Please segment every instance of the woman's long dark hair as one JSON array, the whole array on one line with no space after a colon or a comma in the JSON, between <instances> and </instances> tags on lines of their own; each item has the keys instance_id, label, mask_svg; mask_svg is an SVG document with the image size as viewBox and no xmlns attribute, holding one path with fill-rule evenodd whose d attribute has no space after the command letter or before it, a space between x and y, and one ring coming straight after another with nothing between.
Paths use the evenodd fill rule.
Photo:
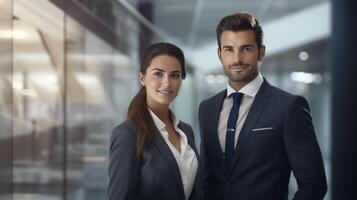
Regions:
<instances>
[{"instance_id":1,"label":"woman's long dark hair","mask_svg":"<svg viewBox=\"0 0 357 200\"><path fill-rule=\"evenodd\" d=\"M128 111L128 119L135 125L137 129L136 150L136 157L140 159L143 149L152 143L153 138L156 131L156 127L154 122L149 112L147 105L147 96L146 89L143 85L139 91L136 95L132 100L129 106ZM185 60L184 55L181 49L174 45L169 43L155 43L150 45L145 49L141 55L140 64L140 72L145 75L146 74L146 70L150 65L153 59L157 56L162 55L166 55L171 56L177 59L180 63L182 67L182 79L186 78L185 64Z\"/></svg>"}]
</instances>

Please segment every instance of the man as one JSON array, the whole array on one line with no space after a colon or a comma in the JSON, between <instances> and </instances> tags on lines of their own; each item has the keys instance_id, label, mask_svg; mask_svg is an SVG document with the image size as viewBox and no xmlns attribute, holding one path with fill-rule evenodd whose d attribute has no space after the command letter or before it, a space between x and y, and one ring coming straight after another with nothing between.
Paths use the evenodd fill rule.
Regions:
<instances>
[{"instance_id":1,"label":"man","mask_svg":"<svg viewBox=\"0 0 357 200\"><path fill-rule=\"evenodd\" d=\"M265 53L265 47L262 43L263 34L262 29L257 20L247 13L238 13L223 18L217 27L218 56L224 67L224 71L228 78L227 89L210 98L205 100L200 104L199 117L201 136L201 155L204 166L204 191L205 199L220 200L286 200L288 196L288 190L289 178L292 171L297 180L298 190L294 196L294 200L318 200L323 198L327 190L325 173L321 153L315 135L307 101L303 97L290 94L270 85L259 72L258 63L263 60Z\"/></svg>"}]
</instances>

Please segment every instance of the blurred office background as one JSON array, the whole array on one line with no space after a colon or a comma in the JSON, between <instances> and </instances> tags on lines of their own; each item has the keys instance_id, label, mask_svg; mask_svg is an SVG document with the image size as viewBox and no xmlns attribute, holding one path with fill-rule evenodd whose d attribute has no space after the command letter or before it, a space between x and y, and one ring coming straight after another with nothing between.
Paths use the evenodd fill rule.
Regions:
<instances>
[{"instance_id":1,"label":"blurred office background","mask_svg":"<svg viewBox=\"0 0 357 200\"><path fill-rule=\"evenodd\" d=\"M106 195L109 139L112 128L125 119L128 104L139 88L137 77L139 66L138 58L143 47L155 41L165 41L174 43L184 49L187 59L188 75L182 86L182 90L172 107L180 119L192 124L199 145L198 118L197 114L200 101L225 88L226 80L217 56L217 48L215 32L216 25L223 16L239 11L248 11L262 23L267 54L261 69L262 73L271 83L292 93L305 96L309 100L318 141L322 150L329 186L329 190L325 200L331 200L332 154L332 129L331 116L332 110L331 79L331 44L333 3L328 0L223 0L219 1L213 0L0 0L0 177L0 199L9 200L58 200L62 199L75 200L105 200ZM296 189L296 183L292 177L290 192L290 198Z\"/></svg>"}]
</instances>

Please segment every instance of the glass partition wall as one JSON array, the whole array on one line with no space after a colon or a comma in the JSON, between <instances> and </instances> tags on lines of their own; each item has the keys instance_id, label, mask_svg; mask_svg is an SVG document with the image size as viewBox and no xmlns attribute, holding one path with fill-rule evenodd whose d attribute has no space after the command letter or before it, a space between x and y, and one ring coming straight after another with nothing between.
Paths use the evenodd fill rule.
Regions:
<instances>
[{"instance_id":1,"label":"glass partition wall","mask_svg":"<svg viewBox=\"0 0 357 200\"><path fill-rule=\"evenodd\" d=\"M12 78L11 74L12 68L12 41L11 37L12 23L12 5L10 0L0 0L0 131L0 192L0 199L7 200L11 200L12 172L12 112L12 89L11 84Z\"/></svg>"},{"instance_id":2,"label":"glass partition wall","mask_svg":"<svg viewBox=\"0 0 357 200\"><path fill-rule=\"evenodd\" d=\"M0 83L0 111L1 123L0 145L1 151L0 172L0 199L11 199L16 200L39 199L54 200L58 199L95 200L106 199L108 153L110 133L113 127L124 119L129 101L136 91L137 83L131 80L136 79L138 45L136 41L137 22L121 11L120 13L128 17L118 19L119 16L112 15L110 32L126 42L111 42L101 36L99 30L94 31L79 19L70 15L61 8L61 1L35 0L0 0L0 62L1 66Z\"/></svg>"},{"instance_id":3,"label":"glass partition wall","mask_svg":"<svg viewBox=\"0 0 357 200\"><path fill-rule=\"evenodd\" d=\"M12 74L13 96L13 189L13 199L30 199L34 198L47 199L60 199L63 193L62 185L64 178L62 171L63 165L63 103L62 98L63 90L64 50L64 38L63 27L64 13L49 2L39 0L38 2L22 0L13 1L14 10L13 29L13 59Z\"/></svg>"}]
</instances>

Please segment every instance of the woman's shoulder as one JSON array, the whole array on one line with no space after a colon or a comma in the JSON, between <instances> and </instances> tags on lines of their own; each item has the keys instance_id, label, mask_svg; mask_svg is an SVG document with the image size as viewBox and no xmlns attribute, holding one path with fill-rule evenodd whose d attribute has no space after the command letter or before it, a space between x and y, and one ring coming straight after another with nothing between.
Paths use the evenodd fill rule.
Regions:
<instances>
[{"instance_id":1,"label":"woman's shoulder","mask_svg":"<svg viewBox=\"0 0 357 200\"><path fill-rule=\"evenodd\" d=\"M192 129L191 125L181 120L179 120L179 124L184 127L187 128Z\"/></svg>"},{"instance_id":2,"label":"woman's shoulder","mask_svg":"<svg viewBox=\"0 0 357 200\"><path fill-rule=\"evenodd\" d=\"M178 125L180 129L187 133L188 134L193 136L194 134L193 130L191 125L181 120L179 120L179 125Z\"/></svg>"},{"instance_id":3,"label":"woman's shoulder","mask_svg":"<svg viewBox=\"0 0 357 200\"><path fill-rule=\"evenodd\" d=\"M115 127L113 128L111 136L112 139L120 137L135 137L136 129L136 128L132 121L131 121L127 119L119 124Z\"/></svg>"},{"instance_id":4,"label":"woman's shoulder","mask_svg":"<svg viewBox=\"0 0 357 200\"><path fill-rule=\"evenodd\" d=\"M127 119L126 120L122 122L115 127L114 127L113 131L124 129L129 130L135 130L135 126L131 120Z\"/></svg>"}]
</instances>

